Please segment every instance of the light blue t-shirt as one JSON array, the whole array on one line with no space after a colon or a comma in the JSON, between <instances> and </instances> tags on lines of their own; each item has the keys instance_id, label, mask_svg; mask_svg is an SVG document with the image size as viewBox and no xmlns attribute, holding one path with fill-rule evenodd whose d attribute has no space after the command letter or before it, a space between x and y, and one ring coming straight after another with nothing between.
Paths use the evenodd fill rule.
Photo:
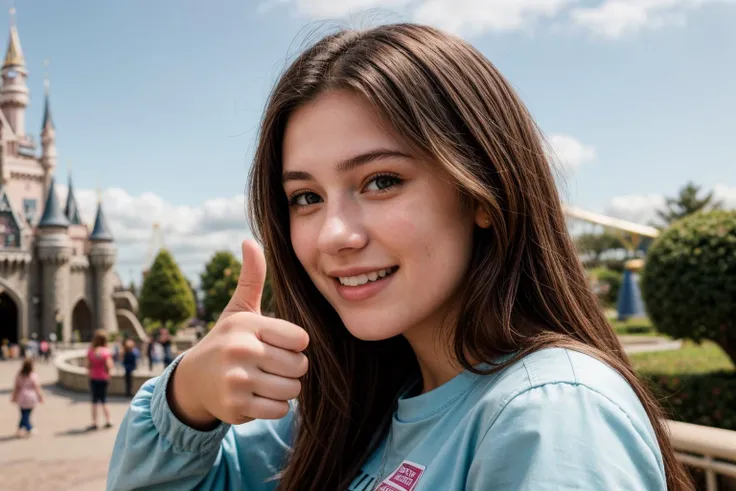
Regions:
<instances>
[{"instance_id":1,"label":"light blue t-shirt","mask_svg":"<svg viewBox=\"0 0 736 491\"><path fill-rule=\"evenodd\" d=\"M499 373L485 376L464 372L432 391L417 396L400 399L393 421L388 452L383 458L388 436L364 464L348 491L373 491L383 461L381 491L612 490L666 491L663 462L653 428L638 398L624 378L604 363L583 353L560 348L548 348L527 356ZM211 432L200 432L183 425L172 413L166 400L166 386L174 364L160 377L147 382L137 394L120 427L109 469L107 490L215 490L272 491L277 485L272 478L281 468L293 436L293 412L277 421L257 420L240 426L221 425Z\"/></svg>"}]
</instances>

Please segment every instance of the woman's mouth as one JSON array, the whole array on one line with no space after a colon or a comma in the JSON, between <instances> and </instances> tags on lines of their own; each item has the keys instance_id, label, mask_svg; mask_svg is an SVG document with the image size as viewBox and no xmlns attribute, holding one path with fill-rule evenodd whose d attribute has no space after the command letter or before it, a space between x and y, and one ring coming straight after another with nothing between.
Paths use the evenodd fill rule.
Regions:
<instances>
[{"instance_id":1,"label":"woman's mouth","mask_svg":"<svg viewBox=\"0 0 736 491\"><path fill-rule=\"evenodd\" d=\"M367 283L378 281L393 274L398 268L398 266L394 266L392 267L378 270L354 276L339 277L337 278L341 285L346 286L361 286Z\"/></svg>"},{"instance_id":2,"label":"woman's mouth","mask_svg":"<svg viewBox=\"0 0 736 491\"><path fill-rule=\"evenodd\" d=\"M391 267L372 271L352 276L343 276L335 278L337 284L336 288L338 293L344 300L351 301L358 301L365 300L376 295L390 284L396 272L399 268L397 265Z\"/></svg>"}]
</instances>

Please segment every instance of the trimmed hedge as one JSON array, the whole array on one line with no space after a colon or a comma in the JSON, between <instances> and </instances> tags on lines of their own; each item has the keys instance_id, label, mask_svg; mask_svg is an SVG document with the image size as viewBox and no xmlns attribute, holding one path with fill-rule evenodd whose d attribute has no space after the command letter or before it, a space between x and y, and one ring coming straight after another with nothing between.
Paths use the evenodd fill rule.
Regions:
<instances>
[{"instance_id":1,"label":"trimmed hedge","mask_svg":"<svg viewBox=\"0 0 736 491\"><path fill-rule=\"evenodd\" d=\"M650 383L652 389L672 419L689 423L732 430L736 430L736 373L723 371L705 374L678 375L655 375L645 376Z\"/></svg>"},{"instance_id":2,"label":"trimmed hedge","mask_svg":"<svg viewBox=\"0 0 736 491\"><path fill-rule=\"evenodd\" d=\"M657 333L654 327L648 319L637 318L633 318L623 321L611 321L611 324L614 330L617 335L639 335L656 336Z\"/></svg>"},{"instance_id":3,"label":"trimmed hedge","mask_svg":"<svg viewBox=\"0 0 736 491\"><path fill-rule=\"evenodd\" d=\"M630 357L634 367L642 379L646 380L669 414L670 419L732 430L736 430L736 371L731 361L716 344L708 342L699 345L687 342L680 350L635 354Z\"/></svg>"},{"instance_id":4,"label":"trimmed hedge","mask_svg":"<svg viewBox=\"0 0 736 491\"><path fill-rule=\"evenodd\" d=\"M736 211L715 210L691 215L673 224L656 239L649 250L641 281L641 291L650 318L659 331L675 338L688 338L697 341L709 339L719 344L732 359L736 361Z\"/></svg>"}]
</instances>

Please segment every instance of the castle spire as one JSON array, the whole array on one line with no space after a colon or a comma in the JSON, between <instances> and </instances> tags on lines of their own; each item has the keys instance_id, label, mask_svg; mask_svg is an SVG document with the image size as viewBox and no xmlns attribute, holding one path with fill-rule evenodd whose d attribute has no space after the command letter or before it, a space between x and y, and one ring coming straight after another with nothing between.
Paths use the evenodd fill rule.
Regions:
<instances>
[{"instance_id":1,"label":"castle spire","mask_svg":"<svg viewBox=\"0 0 736 491\"><path fill-rule=\"evenodd\" d=\"M101 191L98 185L98 206L93 230L89 238L90 241L97 242L113 242L113 237L106 219L101 198Z\"/></svg>"},{"instance_id":2,"label":"castle spire","mask_svg":"<svg viewBox=\"0 0 736 491\"><path fill-rule=\"evenodd\" d=\"M50 83L48 73L44 73L44 96L45 94L44 108L42 124L42 132L47 132L47 131L55 129L52 118L50 106L50 99L49 95L50 91ZM44 66L48 68L49 61L47 58L44 62Z\"/></svg>"},{"instance_id":3,"label":"castle spire","mask_svg":"<svg viewBox=\"0 0 736 491\"><path fill-rule=\"evenodd\" d=\"M10 13L10 36L5 58L3 68L10 67L25 67L25 62L15 21L15 8L11 6Z\"/></svg>"},{"instance_id":4,"label":"castle spire","mask_svg":"<svg viewBox=\"0 0 736 491\"><path fill-rule=\"evenodd\" d=\"M10 36L5 58L0 74L2 78L2 86L0 90L0 107L13 133L21 140L25 139L25 110L29 102L29 92L27 84L27 72L18 34L14 19L15 9L11 7L11 17Z\"/></svg>"},{"instance_id":5,"label":"castle spire","mask_svg":"<svg viewBox=\"0 0 736 491\"><path fill-rule=\"evenodd\" d=\"M47 198L42 218L39 222L38 227L40 228L61 227L65 228L69 226L69 221L62 211L55 190L55 181L52 176L49 185Z\"/></svg>"},{"instance_id":6,"label":"castle spire","mask_svg":"<svg viewBox=\"0 0 736 491\"><path fill-rule=\"evenodd\" d=\"M66 204L65 209L65 214L71 225L80 225L83 223L81 219L78 206L75 197L72 183L71 170L68 177L68 191ZM70 167L69 163L67 166Z\"/></svg>"}]
</instances>

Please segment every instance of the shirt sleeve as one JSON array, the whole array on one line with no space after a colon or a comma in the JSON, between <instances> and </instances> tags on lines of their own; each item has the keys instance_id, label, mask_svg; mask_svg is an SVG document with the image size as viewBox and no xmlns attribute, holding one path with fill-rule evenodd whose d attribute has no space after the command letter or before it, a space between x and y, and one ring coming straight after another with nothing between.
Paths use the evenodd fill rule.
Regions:
<instances>
[{"instance_id":1,"label":"shirt sleeve","mask_svg":"<svg viewBox=\"0 0 736 491\"><path fill-rule=\"evenodd\" d=\"M532 490L536 491L593 490L629 490L666 491L666 481L663 473L659 448L652 448L630 417L607 397L585 386L568 383L553 383L530 389L512 398L501 411L480 442L469 471L466 491Z\"/></svg>"},{"instance_id":2,"label":"shirt sleeve","mask_svg":"<svg viewBox=\"0 0 736 491\"><path fill-rule=\"evenodd\" d=\"M278 482L274 477L281 469L292 439L293 409L281 420L257 420L243 425L231 426L223 423L212 431L204 432L193 429L180 422L170 409L166 396L166 388L171 374L183 355L181 355L160 376L147 382L135 396L122 422L115 442L108 472L107 491L150 490L162 491L213 490L236 489L244 491L272 491Z\"/></svg>"}]
</instances>

